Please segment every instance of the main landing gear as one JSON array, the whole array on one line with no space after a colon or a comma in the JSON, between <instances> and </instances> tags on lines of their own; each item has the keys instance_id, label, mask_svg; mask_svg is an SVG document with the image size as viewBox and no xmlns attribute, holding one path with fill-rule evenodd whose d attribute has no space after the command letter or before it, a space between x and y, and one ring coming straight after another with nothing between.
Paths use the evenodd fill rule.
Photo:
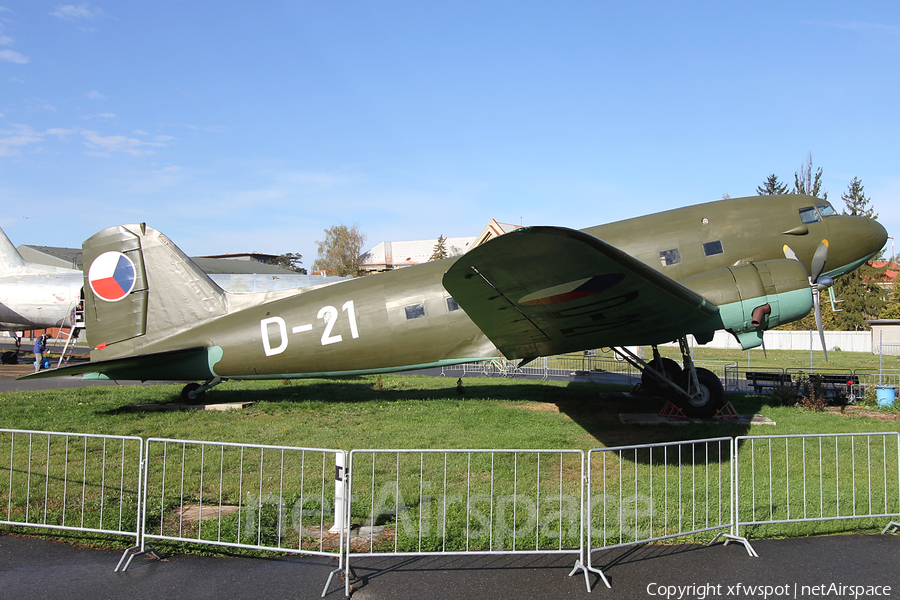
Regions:
<instances>
[{"instance_id":1,"label":"main landing gear","mask_svg":"<svg viewBox=\"0 0 900 600\"><path fill-rule=\"evenodd\" d=\"M653 358L649 363L622 347L612 348L615 352L641 371L641 385L647 393L662 397L674 403L689 417L710 418L724 405L724 389L720 380L714 373L706 369L694 367L686 337L681 337L679 342L684 368L680 367L676 361L661 357L656 345L652 346Z\"/></svg>"}]
</instances>

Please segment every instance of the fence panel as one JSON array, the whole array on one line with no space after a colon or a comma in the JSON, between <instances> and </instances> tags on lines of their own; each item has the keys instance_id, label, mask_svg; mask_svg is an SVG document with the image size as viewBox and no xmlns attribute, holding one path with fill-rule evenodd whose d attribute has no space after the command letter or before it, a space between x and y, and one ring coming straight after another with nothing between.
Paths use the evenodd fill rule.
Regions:
<instances>
[{"instance_id":1,"label":"fence panel","mask_svg":"<svg viewBox=\"0 0 900 600\"><path fill-rule=\"evenodd\" d=\"M346 587L348 592L351 575L351 557L379 555L488 554L567 554L582 555L583 452L579 450L354 450L350 452L349 518L354 535L348 530L346 543L348 550Z\"/></svg>"},{"instance_id":2,"label":"fence panel","mask_svg":"<svg viewBox=\"0 0 900 600\"><path fill-rule=\"evenodd\" d=\"M81 531L139 537L138 517L141 506L141 469L143 445L141 438L131 437L5 429L0 429L0 492L2 524Z\"/></svg>"},{"instance_id":3,"label":"fence panel","mask_svg":"<svg viewBox=\"0 0 900 600\"><path fill-rule=\"evenodd\" d=\"M588 503L586 509L590 552L732 527L731 493L732 487L732 438L724 437L701 440L595 449L588 452Z\"/></svg>"},{"instance_id":4,"label":"fence panel","mask_svg":"<svg viewBox=\"0 0 900 600\"><path fill-rule=\"evenodd\" d=\"M782 387L791 387L797 385L793 375L780 368L752 368L730 365L725 368L725 389L732 392L751 393L757 394L770 393Z\"/></svg>"},{"instance_id":5,"label":"fence panel","mask_svg":"<svg viewBox=\"0 0 900 600\"><path fill-rule=\"evenodd\" d=\"M346 495L346 484L342 467L346 462L346 453L341 450L151 438L147 440L145 481L146 497L143 515L142 551L148 539L155 539L343 558L344 499ZM332 576L343 568L342 562Z\"/></svg>"},{"instance_id":6,"label":"fence panel","mask_svg":"<svg viewBox=\"0 0 900 600\"><path fill-rule=\"evenodd\" d=\"M737 473L735 491L737 527L780 523L885 517L900 515L900 433L883 433L864 433L763 436L745 436L736 438Z\"/></svg>"}]
</instances>

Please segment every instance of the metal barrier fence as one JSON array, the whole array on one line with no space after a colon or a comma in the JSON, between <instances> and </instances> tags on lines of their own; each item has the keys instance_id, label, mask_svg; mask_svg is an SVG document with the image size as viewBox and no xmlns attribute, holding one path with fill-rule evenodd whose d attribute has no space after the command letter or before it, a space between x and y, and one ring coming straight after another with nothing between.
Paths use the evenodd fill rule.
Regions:
<instances>
[{"instance_id":1,"label":"metal barrier fence","mask_svg":"<svg viewBox=\"0 0 900 600\"><path fill-rule=\"evenodd\" d=\"M872 368L842 369L817 368L811 372L807 369L751 368L729 365L725 369L724 385L727 391L759 394L772 393L781 388L791 388L798 392L805 381L815 381L825 394L831 396L845 394L852 401L863 398L868 388L881 385L900 386L900 369L876 369Z\"/></svg>"},{"instance_id":2,"label":"metal barrier fence","mask_svg":"<svg viewBox=\"0 0 900 600\"><path fill-rule=\"evenodd\" d=\"M134 536L137 544L125 553L115 570L125 569L136 554L151 551L146 540L163 540L333 557L339 562L324 586L323 597L337 572L346 570L345 593L350 594L351 558L370 556L490 554L569 554L578 557L571 574L583 569L588 591L590 571L610 585L601 569L593 565L593 552L708 532L744 543L749 554L756 555L740 530L778 524L857 519L894 518L886 529L900 527L900 436L899 432L727 437L590 450L587 454L579 450L354 450L348 454L340 450L167 439L131 437L0 429L0 508L7 507L2 524Z\"/></svg>"},{"instance_id":3,"label":"metal barrier fence","mask_svg":"<svg viewBox=\"0 0 900 600\"><path fill-rule=\"evenodd\" d=\"M517 366L518 361L512 361L502 358L442 367L442 376L462 376L471 375L501 377L539 377L544 380L553 377L569 377L575 374L593 376L616 376L613 382L618 382L630 385L640 381L641 371L626 361L617 359L612 352L598 354L589 352L575 353L538 358L522 367ZM722 379L726 378L726 370L737 364L732 361L696 361L695 365L710 370Z\"/></svg>"},{"instance_id":4,"label":"metal barrier fence","mask_svg":"<svg viewBox=\"0 0 900 600\"><path fill-rule=\"evenodd\" d=\"M142 500L140 471L142 462L143 440L136 437L114 436L5 429L0 430L0 492L5 485L5 493L0 494L6 509L0 524L90 532L135 537L136 543L140 532L138 519Z\"/></svg>"},{"instance_id":5,"label":"metal barrier fence","mask_svg":"<svg viewBox=\"0 0 900 600\"><path fill-rule=\"evenodd\" d=\"M743 436L735 438L736 458L735 502L736 506L736 534L741 527L780 523L900 516L900 435L896 432L882 433L856 433L821 435Z\"/></svg>"},{"instance_id":6,"label":"metal barrier fence","mask_svg":"<svg viewBox=\"0 0 900 600\"><path fill-rule=\"evenodd\" d=\"M139 552L146 552L146 540L154 539L333 557L338 558L340 566L330 574L323 591L323 597L334 575L343 569L343 537L345 481L342 467L346 464L346 453L341 450L151 438L146 441L147 466L144 472L145 499ZM131 553L122 570L126 569L135 554Z\"/></svg>"},{"instance_id":7,"label":"metal barrier fence","mask_svg":"<svg viewBox=\"0 0 900 600\"><path fill-rule=\"evenodd\" d=\"M352 574L351 558L366 556L497 554L574 554L580 564L583 553L583 526L581 517L584 498L584 453L579 450L354 450L350 452L349 516L347 536L346 590L348 594Z\"/></svg>"},{"instance_id":8,"label":"metal barrier fence","mask_svg":"<svg viewBox=\"0 0 900 600\"><path fill-rule=\"evenodd\" d=\"M724 529L732 531L734 522L733 498L733 454L732 437L646 445L636 445L590 450L588 454L587 553L587 570L599 574L606 586L611 587L602 571L593 565L592 554L598 551ZM756 555L742 539L751 555Z\"/></svg>"}]
</instances>

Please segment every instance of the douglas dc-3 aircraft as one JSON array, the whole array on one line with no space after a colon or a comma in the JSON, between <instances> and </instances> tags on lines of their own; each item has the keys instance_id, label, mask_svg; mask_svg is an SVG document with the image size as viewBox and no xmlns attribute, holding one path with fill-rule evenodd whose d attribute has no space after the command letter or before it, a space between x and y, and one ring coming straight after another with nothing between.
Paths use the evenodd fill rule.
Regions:
<instances>
[{"instance_id":1,"label":"douglas dc-3 aircraft","mask_svg":"<svg viewBox=\"0 0 900 600\"><path fill-rule=\"evenodd\" d=\"M387 372L468 362L501 355L526 362L542 356L611 346L640 367L645 387L669 397L690 415L711 416L723 403L723 388L715 374L692 365L686 335L706 344L720 328L730 331L745 349L761 345L765 330L819 311L818 293L877 253L887 240L886 230L873 219L839 215L827 201L798 194L731 199L682 208L577 231L558 227L526 227L484 243L461 256L338 283L287 292L236 295L225 293L161 233L142 224L108 228L84 242L87 338L93 347L90 362L26 376L30 378L72 374L120 380L204 380L186 386L181 395L188 400L201 399L208 389L227 379L279 379ZM657 344L679 340L684 364L658 357ZM647 362L628 352L623 346L653 346L654 358Z\"/></svg>"}]
</instances>

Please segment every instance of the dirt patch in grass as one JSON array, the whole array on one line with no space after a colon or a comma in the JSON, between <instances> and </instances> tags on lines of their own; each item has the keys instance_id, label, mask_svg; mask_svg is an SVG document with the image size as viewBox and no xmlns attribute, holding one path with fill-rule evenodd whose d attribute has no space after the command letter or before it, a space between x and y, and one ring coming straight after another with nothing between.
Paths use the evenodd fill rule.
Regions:
<instances>
[{"instance_id":1,"label":"dirt patch in grass","mask_svg":"<svg viewBox=\"0 0 900 600\"><path fill-rule=\"evenodd\" d=\"M552 412L559 413L560 411L559 406L553 403L531 402L526 402L524 403L512 403L508 405L509 407L540 412Z\"/></svg>"},{"instance_id":2,"label":"dirt patch in grass","mask_svg":"<svg viewBox=\"0 0 900 600\"><path fill-rule=\"evenodd\" d=\"M870 418L883 421L896 421L900 420L900 413L895 413L876 411L858 406L849 406L845 407L829 407L824 411L847 416L857 416Z\"/></svg>"}]
</instances>

